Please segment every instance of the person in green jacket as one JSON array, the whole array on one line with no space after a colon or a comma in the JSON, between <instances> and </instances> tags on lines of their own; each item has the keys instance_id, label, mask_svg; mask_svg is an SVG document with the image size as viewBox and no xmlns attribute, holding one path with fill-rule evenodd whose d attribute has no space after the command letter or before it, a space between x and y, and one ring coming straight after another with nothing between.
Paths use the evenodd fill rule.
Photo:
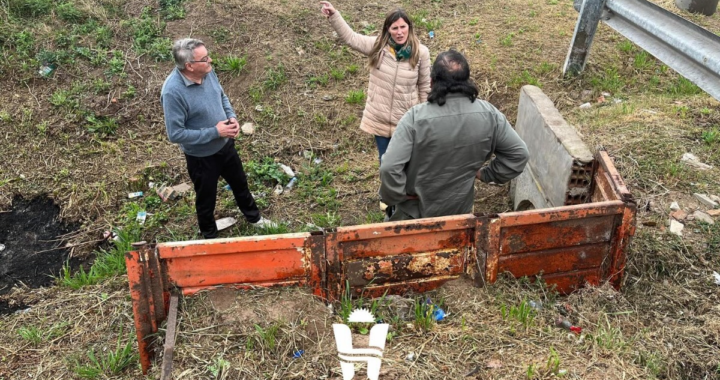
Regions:
<instances>
[{"instance_id":1,"label":"person in green jacket","mask_svg":"<svg viewBox=\"0 0 720 380\"><path fill-rule=\"evenodd\" d=\"M461 53L451 50L438 54L431 70L432 85L427 102L412 107L401 119L381 163L380 172L382 184L380 190L382 201L396 208L389 220L393 221L471 213L474 199L474 182L476 178L486 183L505 183L521 174L527 162L529 154L526 145L516 133L504 115L490 103L477 99L478 89L470 79L469 63ZM482 167L489 160L489 165Z\"/></svg>"}]
</instances>

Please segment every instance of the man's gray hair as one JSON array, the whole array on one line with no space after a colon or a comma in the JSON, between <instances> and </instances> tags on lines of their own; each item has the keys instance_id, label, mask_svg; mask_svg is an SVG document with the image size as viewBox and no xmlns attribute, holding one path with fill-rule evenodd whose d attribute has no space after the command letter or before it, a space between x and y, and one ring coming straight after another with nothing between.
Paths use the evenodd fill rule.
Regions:
<instances>
[{"instance_id":1,"label":"man's gray hair","mask_svg":"<svg viewBox=\"0 0 720 380\"><path fill-rule=\"evenodd\" d=\"M205 46L204 42L198 39L188 38L184 38L175 41L172 48L172 52L174 59L176 67L180 70L185 70L185 63L190 63L193 59L193 50L200 46Z\"/></svg>"}]
</instances>

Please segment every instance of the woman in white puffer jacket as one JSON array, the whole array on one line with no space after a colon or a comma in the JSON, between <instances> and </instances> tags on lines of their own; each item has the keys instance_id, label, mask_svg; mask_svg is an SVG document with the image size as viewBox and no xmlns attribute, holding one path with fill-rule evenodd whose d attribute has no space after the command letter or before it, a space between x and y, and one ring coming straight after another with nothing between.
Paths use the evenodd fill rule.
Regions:
<instances>
[{"instance_id":1,"label":"woman in white puffer jacket","mask_svg":"<svg viewBox=\"0 0 720 380\"><path fill-rule=\"evenodd\" d=\"M380 160L401 117L414 105L426 101L430 88L430 70L431 64L428 48L420 43L414 31L412 21L402 9L393 10L386 16L380 36L366 36L354 32L330 2L320 1L322 14L326 15L340 39L353 49L369 57L368 66L370 73L366 104L361 122L360 129L375 136Z\"/></svg>"}]
</instances>

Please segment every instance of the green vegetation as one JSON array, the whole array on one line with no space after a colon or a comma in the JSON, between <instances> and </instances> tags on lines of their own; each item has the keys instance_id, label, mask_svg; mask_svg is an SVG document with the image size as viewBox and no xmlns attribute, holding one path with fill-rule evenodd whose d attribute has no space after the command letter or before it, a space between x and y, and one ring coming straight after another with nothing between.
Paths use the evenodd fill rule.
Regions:
<instances>
[{"instance_id":1,"label":"green vegetation","mask_svg":"<svg viewBox=\"0 0 720 380\"><path fill-rule=\"evenodd\" d=\"M345 98L345 99L348 104L364 104L365 100L365 94L363 90L350 90Z\"/></svg>"},{"instance_id":2,"label":"green vegetation","mask_svg":"<svg viewBox=\"0 0 720 380\"><path fill-rule=\"evenodd\" d=\"M81 378L86 379L97 379L120 374L138 361L138 357L133 346L134 339L130 336L124 346L121 342L122 336L122 330L115 349L116 350L108 351L106 355L97 355L92 347L87 353L87 358L82 365L77 358L74 362L73 372Z\"/></svg>"},{"instance_id":3,"label":"green vegetation","mask_svg":"<svg viewBox=\"0 0 720 380\"><path fill-rule=\"evenodd\" d=\"M229 72L231 75L236 76L243 72L244 69L247 64L247 56L240 57L234 56L228 56L220 58L215 66L218 71L225 72Z\"/></svg>"},{"instance_id":4,"label":"green vegetation","mask_svg":"<svg viewBox=\"0 0 720 380\"><path fill-rule=\"evenodd\" d=\"M512 305L509 308L504 304L501 305L501 313L503 320L510 321L508 320L513 320L520 323L521 326L526 330L530 328L533 324L536 313L535 309L530 306L526 300L523 300L518 306Z\"/></svg>"}]
</instances>

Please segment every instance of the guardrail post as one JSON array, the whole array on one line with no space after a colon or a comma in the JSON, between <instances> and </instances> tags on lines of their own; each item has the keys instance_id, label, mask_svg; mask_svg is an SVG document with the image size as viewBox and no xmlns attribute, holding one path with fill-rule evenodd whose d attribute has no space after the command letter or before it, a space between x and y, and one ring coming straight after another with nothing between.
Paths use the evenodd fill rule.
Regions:
<instances>
[{"instance_id":1,"label":"guardrail post","mask_svg":"<svg viewBox=\"0 0 720 380\"><path fill-rule=\"evenodd\" d=\"M605 0L584 0L581 5L579 11L580 12L568 54L564 65L563 72L564 76L573 76L579 74L584 68L596 30L604 8ZM576 0L575 4L576 8L578 3Z\"/></svg>"}]
</instances>

